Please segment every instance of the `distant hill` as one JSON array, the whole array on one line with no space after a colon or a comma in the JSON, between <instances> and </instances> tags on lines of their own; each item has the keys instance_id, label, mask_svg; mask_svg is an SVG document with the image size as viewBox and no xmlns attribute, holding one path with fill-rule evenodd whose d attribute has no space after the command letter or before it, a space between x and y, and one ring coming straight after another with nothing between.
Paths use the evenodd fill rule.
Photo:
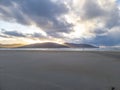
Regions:
<instances>
[{"instance_id":1,"label":"distant hill","mask_svg":"<svg viewBox=\"0 0 120 90\"><path fill-rule=\"evenodd\" d=\"M45 42L47 43L39 43L27 45L20 47L18 48L70 48L68 46L61 44L49 42Z\"/></svg>"},{"instance_id":2,"label":"distant hill","mask_svg":"<svg viewBox=\"0 0 120 90\"><path fill-rule=\"evenodd\" d=\"M63 43L66 45L71 48L98 48L98 47L88 44L81 44L69 43Z\"/></svg>"},{"instance_id":3,"label":"distant hill","mask_svg":"<svg viewBox=\"0 0 120 90\"><path fill-rule=\"evenodd\" d=\"M39 43L27 45L25 45L18 48L97 48L97 47L87 44L80 44L68 43L60 44L51 42L48 42L44 43Z\"/></svg>"}]
</instances>

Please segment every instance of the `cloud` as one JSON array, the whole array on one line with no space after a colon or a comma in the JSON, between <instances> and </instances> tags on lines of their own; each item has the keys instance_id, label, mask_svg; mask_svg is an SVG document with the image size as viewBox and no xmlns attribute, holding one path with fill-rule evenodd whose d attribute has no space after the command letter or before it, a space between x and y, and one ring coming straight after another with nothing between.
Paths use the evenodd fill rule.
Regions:
<instances>
[{"instance_id":1,"label":"cloud","mask_svg":"<svg viewBox=\"0 0 120 90\"><path fill-rule=\"evenodd\" d=\"M25 37L25 35L17 31L10 31L2 30L2 34L10 36L21 37Z\"/></svg>"},{"instance_id":2,"label":"cloud","mask_svg":"<svg viewBox=\"0 0 120 90\"><path fill-rule=\"evenodd\" d=\"M83 23L81 24L85 26L85 27L81 29L85 32L83 32L81 37L73 38L73 42L75 41L85 43L90 43L100 45L114 45L120 43L120 38L118 34L119 33L120 33L119 31L118 33L118 29L120 29L120 10L118 8L117 4L115 0L107 0L109 1L101 0L83 0L83 3L82 3L80 8L76 8L78 9L70 12L73 12L75 16L76 15L78 21L76 22L81 23ZM78 5L76 2L75 4ZM80 6L75 6L77 7L79 7ZM79 2L79 0L78 0L78 4ZM81 32L80 29L79 32ZM72 5L74 6L76 5ZM114 35L113 33L114 31ZM88 37L85 37L86 36Z\"/></svg>"},{"instance_id":3,"label":"cloud","mask_svg":"<svg viewBox=\"0 0 120 90\"><path fill-rule=\"evenodd\" d=\"M26 34L30 37L35 38L45 38L45 36L44 36L40 33L35 32L31 34Z\"/></svg>"},{"instance_id":4,"label":"cloud","mask_svg":"<svg viewBox=\"0 0 120 90\"><path fill-rule=\"evenodd\" d=\"M85 1L85 2L83 6L83 11L84 9L82 18L87 20L90 19L98 18L99 16L99 18L103 16L105 16L106 12L105 11L99 4L97 1L98 0L88 0L90 1L86 0Z\"/></svg>"},{"instance_id":5,"label":"cloud","mask_svg":"<svg viewBox=\"0 0 120 90\"><path fill-rule=\"evenodd\" d=\"M105 31L105 30L102 29L104 31L102 31L100 32L95 32L96 37L95 35L95 37L91 39L86 39L82 41L85 43L89 43L97 45L107 46L111 46L120 45L120 34L119 36L120 31L120 27L116 27L109 30L106 30L106 31L107 32L102 32Z\"/></svg>"},{"instance_id":6,"label":"cloud","mask_svg":"<svg viewBox=\"0 0 120 90\"><path fill-rule=\"evenodd\" d=\"M66 41L82 43L94 43L98 45L112 45L120 43L119 37L118 32L119 34L120 24L120 11L118 1L114 0L60 0L12 0L1 0L0 3L0 19L2 20L6 20L6 21L19 23L25 25L31 25L33 24L42 29L48 35L48 39L50 37L54 38L63 39ZM25 35L24 33L6 31L4 34L21 37L31 36L32 37L43 37L42 35L38 33L34 33L33 35Z\"/></svg>"},{"instance_id":7,"label":"cloud","mask_svg":"<svg viewBox=\"0 0 120 90\"><path fill-rule=\"evenodd\" d=\"M63 27L64 28L66 28L64 31L65 33L65 30L70 26L67 22L63 21L62 21L58 18L63 14L67 13L68 9L66 7L63 3L55 3L50 0L20 0L22 1L14 0L2 0L1 2L0 11L2 15L2 18L5 19L15 21L22 24L26 24L29 25L34 23L35 24L44 30L46 30L46 32L63 32ZM5 2L9 1L8 2L8 3Z\"/></svg>"},{"instance_id":8,"label":"cloud","mask_svg":"<svg viewBox=\"0 0 120 90\"><path fill-rule=\"evenodd\" d=\"M9 37L14 38L14 37L23 38L32 38L30 39L35 38L45 38L45 36L44 36L40 33L36 32L32 33L22 33L20 32L15 30L11 31L5 30L6 29L1 29L1 33L0 37L7 38L11 38Z\"/></svg>"}]
</instances>

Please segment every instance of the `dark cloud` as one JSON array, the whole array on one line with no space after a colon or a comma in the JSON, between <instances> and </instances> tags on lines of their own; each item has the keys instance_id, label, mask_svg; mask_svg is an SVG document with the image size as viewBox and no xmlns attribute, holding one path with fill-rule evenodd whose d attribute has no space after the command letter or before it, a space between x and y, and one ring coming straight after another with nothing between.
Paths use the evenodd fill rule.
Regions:
<instances>
[{"instance_id":1,"label":"dark cloud","mask_svg":"<svg viewBox=\"0 0 120 90\"><path fill-rule=\"evenodd\" d=\"M99 17L101 17L105 15L105 10L101 8L101 5L100 7L97 1L98 0L85 0L85 1L84 5L82 9L83 9L83 14L82 18L88 20L89 19L93 19Z\"/></svg>"},{"instance_id":2,"label":"dark cloud","mask_svg":"<svg viewBox=\"0 0 120 90\"><path fill-rule=\"evenodd\" d=\"M108 9L107 9L102 6L101 7L97 0L88 0L90 1L86 0L85 1L85 2L82 9L83 9L83 12L81 17L86 20L97 19L95 20L100 19L99 22L101 19L102 23L106 24L105 25L105 28L109 28L110 29L116 26L119 26L120 24L120 12L118 8L116 3L115 5L117 6L114 6L114 4L112 8L111 7L111 6L106 8L108 8ZM110 10L109 8L110 8L111 8Z\"/></svg>"},{"instance_id":3,"label":"dark cloud","mask_svg":"<svg viewBox=\"0 0 120 90\"><path fill-rule=\"evenodd\" d=\"M66 6L62 3L55 3L50 0L4 0L4 1L2 0L1 3L0 12L2 12L3 16L2 18L5 18L12 19L19 23L24 24L28 24L28 25L32 23L33 22L38 26L44 30L49 33L52 32L52 33L55 32L65 32L69 30L70 24L68 23L64 20L60 20L59 17L64 14L68 12L68 8L66 8ZM63 27L67 29L62 29ZM6 9L2 8L5 7ZM5 2L9 1L8 2L8 3Z\"/></svg>"},{"instance_id":4,"label":"dark cloud","mask_svg":"<svg viewBox=\"0 0 120 90\"><path fill-rule=\"evenodd\" d=\"M96 35L102 35L108 32L109 30L105 28L97 28L99 27L96 28L92 31L90 32L93 33Z\"/></svg>"},{"instance_id":5,"label":"dark cloud","mask_svg":"<svg viewBox=\"0 0 120 90\"><path fill-rule=\"evenodd\" d=\"M106 27L108 27L110 29L117 26L120 26L120 12L118 8L116 8L118 7L114 8L111 10L112 11L108 13L108 17L105 18L109 18L106 20Z\"/></svg>"},{"instance_id":6,"label":"dark cloud","mask_svg":"<svg viewBox=\"0 0 120 90\"><path fill-rule=\"evenodd\" d=\"M14 1L12 0L0 0L0 5L10 6L11 5L11 1Z\"/></svg>"},{"instance_id":7,"label":"dark cloud","mask_svg":"<svg viewBox=\"0 0 120 90\"><path fill-rule=\"evenodd\" d=\"M18 37L31 38L44 38L46 36L44 36L40 33L35 32L33 33L22 33L15 30L11 31L5 30L6 29L1 29L2 36L1 34L0 37L7 38L14 37Z\"/></svg>"},{"instance_id":8,"label":"dark cloud","mask_svg":"<svg viewBox=\"0 0 120 90\"><path fill-rule=\"evenodd\" d=\"M24 13L26 13L30 15L44 17L48 18L48 19L56 16L66 12L67 11L64 5L62 4L56 4L52 2L49 0L24 0L21 4L20 2L21 6L23 12L24 10ZM63 6L60 6L61 5Z\"/></svg>"},{"instance_id":9,"label":"dark cloud","mask_svg":"<svg viewBox=\"0 0 120 90\"><path fill-rule=\"evenodd\" d=\"M42 38L46 37L41 34L36 32L32 34L28 34L30 37L35 38Z\"/></svg>"},{"instance_id":10,"label":"dark cloud","mask_svg":"<svg viewBox=\"0 0 120 90\"><path fill-rule=\"evenodd\" d=\"M67 9L64 4L58 4L54 3L49 0L30 0L28 1L29 0L25 1L21 4L22 11L27 15L28 15L29 18L33 21L39 26L45 30L49 30L53 31L53 30L57 32L57 30L60 31L57 29L64 27L66 27L67 23L59 20L57 18L61 15L67 12Z\"/></svg>"},{"instance_id":11,"label":"dark cloud","mask_svg":"<svg viewBox=\"0 0 120 90\"><path fill-rule=\"evenodd\" d=\"M0 0L0 2L1 6L0 4L0 9L1 17L0 18L4 20L11 21L16 21L18 23L25 24L29 25L30 23L29 19L25 16L25 14L21 11L19 6L17 6L17 5L14 1L14 4L12 0L9 0L8 2L10 3L6 3L7 1L7 0L4 0L4 1L3 5Z\"/></svg>"},{"instance_id":12,"label":"dark cloud","mask_svg":"<svg viewBox=\"0 0 120 90\"><path fill-rule=\"evenodd\" d=\"M24 34L17 31L10 31L2 30L2 34L10 36L19 37L26 37Z\"/></svg>"}]
</instances>

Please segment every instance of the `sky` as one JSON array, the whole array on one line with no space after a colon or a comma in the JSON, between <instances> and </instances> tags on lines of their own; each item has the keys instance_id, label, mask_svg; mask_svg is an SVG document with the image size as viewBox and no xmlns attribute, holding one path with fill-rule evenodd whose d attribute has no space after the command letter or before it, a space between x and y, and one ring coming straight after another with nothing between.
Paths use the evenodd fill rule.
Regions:
<instances>
[{"instance_id":1,"label":"sky","mask_svg":"<svg viewBox=\"0 0 120 90\"><path fill-rule=\"evenodd\" d=\"M23 43L25 44L45 42L49 42L49 41L61 43L67 42L74 43L84 43L96 45L101 46L120 46L120 0L0 0L0 43L3 44L14 44Z\"/></svg>"}]
</instances>

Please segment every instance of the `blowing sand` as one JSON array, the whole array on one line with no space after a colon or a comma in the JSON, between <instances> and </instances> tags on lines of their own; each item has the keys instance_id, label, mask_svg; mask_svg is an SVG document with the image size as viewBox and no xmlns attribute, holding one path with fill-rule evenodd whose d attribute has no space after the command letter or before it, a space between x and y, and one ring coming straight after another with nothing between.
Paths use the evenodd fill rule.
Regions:
<instances>
[{"instance_id":1,"label":"blowing sand","mask_svg":"<svg viewBox=\"0 0 120 90\"><path fill-rule=\"evenodd\" d=\"M117 88L114 90L120 90L120 52L81 52L73 52L53 51L4 51L0 51L0 90L111 90L111 86Z\"/></svg>"}]
</instances>

